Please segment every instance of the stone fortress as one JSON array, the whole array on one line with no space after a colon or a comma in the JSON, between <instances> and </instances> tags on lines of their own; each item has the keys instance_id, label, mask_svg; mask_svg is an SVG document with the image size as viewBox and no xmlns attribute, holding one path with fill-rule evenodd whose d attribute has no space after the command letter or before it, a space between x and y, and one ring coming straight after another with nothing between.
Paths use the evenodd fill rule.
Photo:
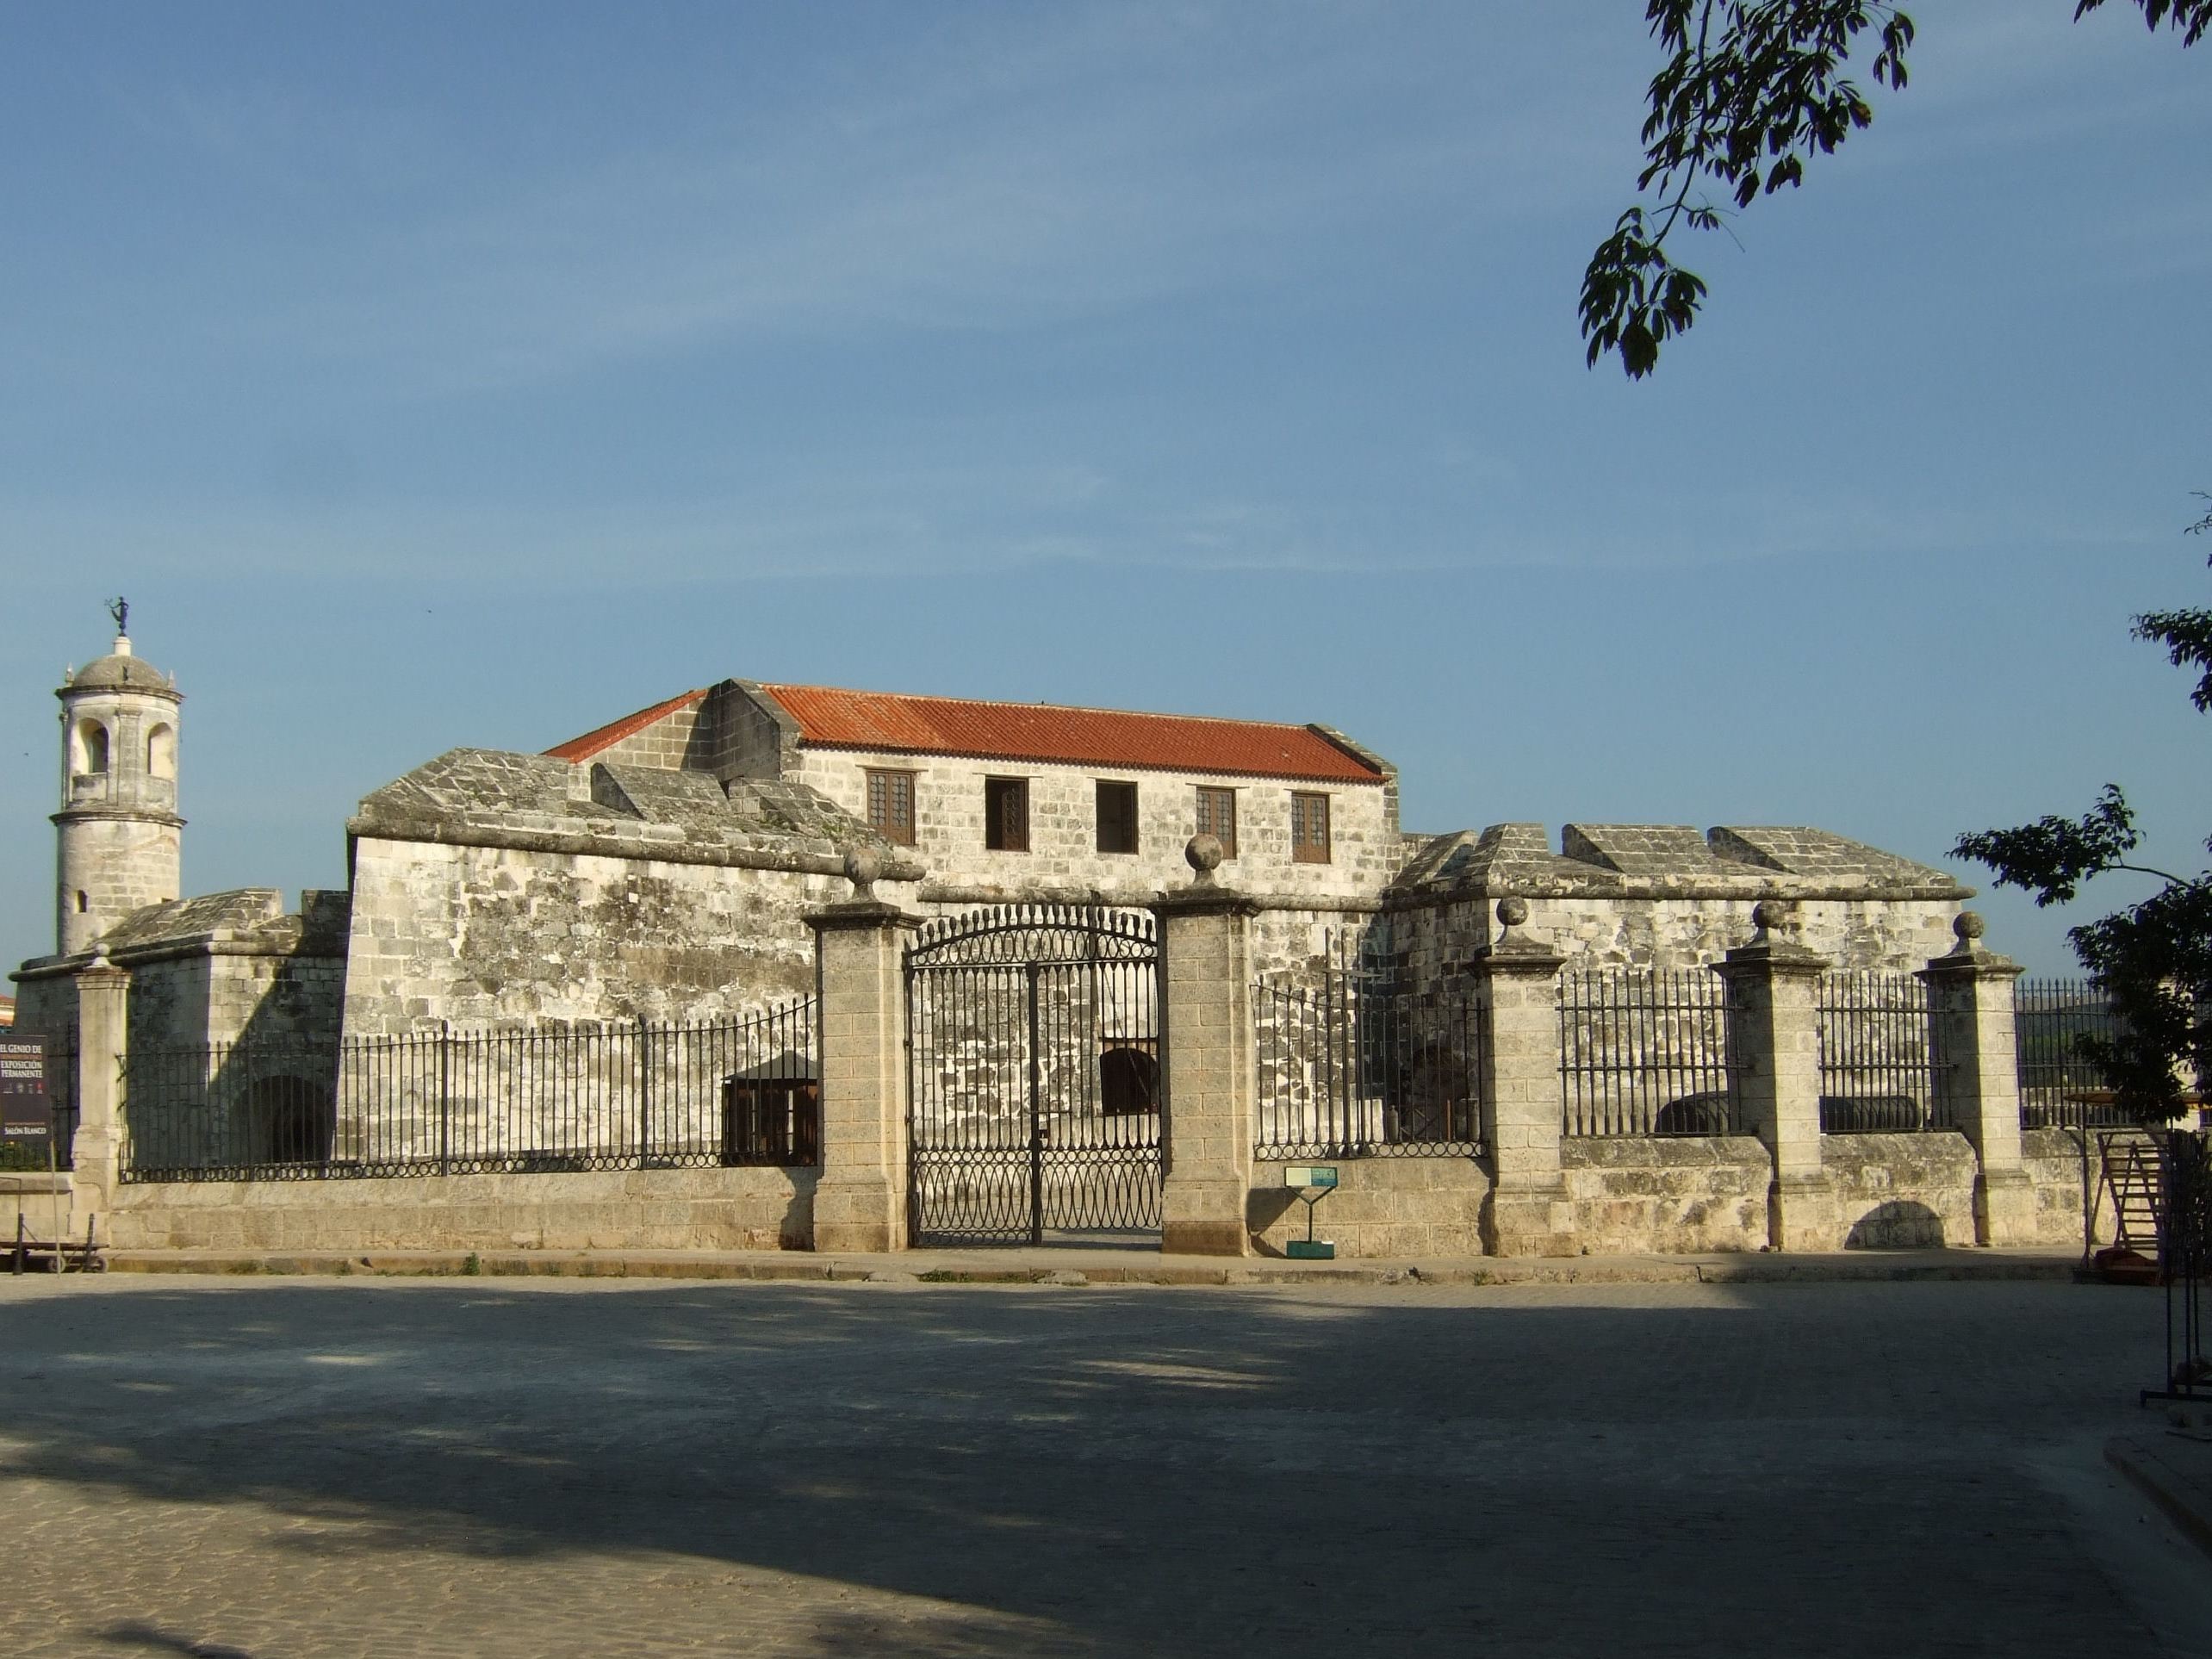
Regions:
<instances>
[{"instance_id":1,"label":"stone fortress","mask_svg":"<svg viewBox=\"0 0 2212 1659\"><path fill-rule=\"evenodd\" d=\"M2081 1188L2050 1147L2029 1191L2016 1097L1976 1056L2010 1046L2010 966L1979 949L1963 888L1945 873L1815 828L1590 823L1409 833L1391 763L1333 728L725 680L667 699L535 755L457 748L369 793L347 823L347 887L304 894L295 911L266 888L186 898L178 890L181 691L122 637L63 685L56 951L18 967L19 1027L73 1045L83 1084L78 1186L127 1241L182 1243L250 1238L388 1244L483 1234L493 1243L792 1244L873 1248L903 1243L910 1021L898 984L904 942L1028 916L1104 916L1124 944L1160 919L1159 1034L1090 1057L1084 1111L1148 1113L1164 1135L1170 1246L1239 1252L1278 1246L1289 1227L1254 1082L1258 985L1326 1000L1347 984L1452 1003L1485 1033L1452 1063L1481 1067L1482 1124L1469 1091L1432 1155L1350 1162L1333 1215L1352 1254L1674 1248L1905 1240L1860 1225L1866 1215L1911 1209L1916 1241L1999 1242L2078 1231ZM863 1147L860 1176L825 1149L809 1168L662 1170L642 1141L629 1173L429 1175L413 1182L220 1179L102 1189L112 1165L84 1156L103 1097L125 1103L88 1053L292 1046L335 1055L376 1042L761 1017L811 997L820 1003L820 1131L825 1142ZM1567 981L1578 972L1664 977L1728 968L1730 1072L1765 1119L1680 1130L1717 1090L1686 1083L1670 1139L1647 1111L1628 1132L1578 1140L1560 1127ZM1953 1134L1828 1134L1814 1116L1812 974L1842 971L1905 981L1947 962L1967 1001L1917 1016L1988 1118ZM349 1132L340 1122L257 1158L340 1163ZM1172 936L1226 927L1196 979ZM1226 1089L1227 1131L1197 1153L1209 1098ZM1355 1057L1345 1092L1385 1091L1371 1057ZM1767 1003L1738 981L1755 968L1772 979ZM1395 1108L1359 1102L1376 1137ZM1719 1026L1721 1002L1683 1016Z\"/></svg>"},{"instance_id":2,"label":"stone fortress","mask_svg":"<svg viewBox=\"0 0 2212 1659\"><path fill-rule=\"evenodd\" d=\"M27 1028L65 1020L71 981L96 947L134 974L132 1019L142 1035L172 1042L227 1042L252 1033L368 1036L436 1026L707 1016L759 1006L805 991L814 979L806 909L845 894L844 856L863 848L880 859L882 897L926 917L1018 901L1141 907L1187 878L1184 844L1196 832L1216 833L1228 852L1221 874L1262 906L1260 967L1289 970L1318 955L1322 932L1366 934L1426 975L1491 941L1494 901L1511 894L1532 901L1531 935L1572 959L1659 966L1710 962L1750 935L1757 902L1792 901L1805 943L1849 966L1911 967L1943 949L1967 889L1936 870L1815 829L1567 824L1556 850L1537 823L1423 836L1400 828L1395 768L1332 728L870 693L731 680L660 703L536 755L457 748L368 795L347 825L349 888L306 893L295 913L270 889L179 895L178 689L122 638L59 689L67 759L58 830L57 950L16 970Z\"/></svg>"}]
</instances>

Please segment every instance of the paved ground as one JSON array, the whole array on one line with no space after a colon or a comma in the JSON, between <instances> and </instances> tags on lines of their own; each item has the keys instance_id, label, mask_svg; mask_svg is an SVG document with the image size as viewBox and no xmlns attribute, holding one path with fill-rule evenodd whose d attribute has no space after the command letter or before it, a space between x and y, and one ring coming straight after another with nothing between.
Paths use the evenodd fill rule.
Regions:
<instances>
[{"instance_id":1,"label":"paved ground","mask_svg":"<svg viewBox=\"0 0 2212 1659\"><path fill-rule=\"evenodd\" d=\"M2107 1438L2146 1426L2130 1401L2160 1363L2154 1294L2047 1283L1204 1289L798 1283L139 1278L0 1280L0 1511L15 1538L0 1595L0 1651L13 1655L612 1656L681 1653L997 1655L2135 1655L2212 1653L2212 1569L2101 1460Z\"/></svg>"}]
</instances>

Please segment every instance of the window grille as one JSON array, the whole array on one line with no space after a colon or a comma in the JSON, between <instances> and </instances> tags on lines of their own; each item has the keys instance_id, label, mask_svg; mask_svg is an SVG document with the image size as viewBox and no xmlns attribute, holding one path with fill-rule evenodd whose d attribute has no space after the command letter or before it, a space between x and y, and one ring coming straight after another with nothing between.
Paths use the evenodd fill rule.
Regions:
<instances>
[{"instance_id":1,"label":"window grille","mask_svg":"<svg viewBox=\"0 0 2212 1659\"><path fill-rule=\"evenodd\" d=\"M1196 791L1196 834L1212 834L1221 842L1224 859L1236 857L1236 792L1231 788L1200 786Z\"/></svg>"},{"instance_id":2,"label":"window grille","mask_svg":"<svg viewBox=\"0 0 2212 1659\"><path fill-rule=\"evenodd\" d=\"M985 783L985 847L990 850L1028 852L1030 848L1028 780L1013 779L986 779Z\"/></svg>"},{"instance_id":3,"label":"window grille","mask_svg":"<svg viewBox=\"0 0 2212 1659\"><path fill-rule=\"evenodd\" d=\"M1331 861L1329 797L1320 793L1294 792L1291 797L1293 861L1325 863Z\"/></svg>"},{"instance_id":4,"label":"window grille","mask_svg":"<svg viewBox=\"0 0 2212 1659\"><path fill-rule=\"evenodd\" d=\"M916 841L915 799L915 774L908 770L867 769L867 819L871 827L887 840L898 845L913 846Z\"/></svg>"}]
</instances>

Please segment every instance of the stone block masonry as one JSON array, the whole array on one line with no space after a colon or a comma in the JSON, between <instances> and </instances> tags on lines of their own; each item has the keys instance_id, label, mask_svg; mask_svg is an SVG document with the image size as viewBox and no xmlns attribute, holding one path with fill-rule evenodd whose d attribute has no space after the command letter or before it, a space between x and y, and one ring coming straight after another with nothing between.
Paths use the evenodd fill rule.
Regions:
<instances>
[{"instance_id":1,"label":"stone block masonry","mask_svg":"<svg viewBox=\"0 0 2212 1659\"><path fill-rule=\"evenodd\" d=\"M814 1171L770 1168L718 1168L563 1174L482 1175L351 1180L146 1184L122 1187L103 1234L121 1249L239 1249L317 1251L543 1249L751 1250L808 1247L812 1239Z\"/></svg>"}]
</instances>

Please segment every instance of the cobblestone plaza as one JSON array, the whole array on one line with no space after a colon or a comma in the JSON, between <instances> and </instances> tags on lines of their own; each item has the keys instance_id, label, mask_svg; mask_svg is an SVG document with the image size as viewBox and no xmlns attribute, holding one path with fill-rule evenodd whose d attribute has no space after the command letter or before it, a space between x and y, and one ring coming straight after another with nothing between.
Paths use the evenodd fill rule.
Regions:
<instances>
[{"instance_id":1,"label":"cobblestone plaza","mask_svg":"<svg viewBox=\"0 0 2212 1659\"><path fill-rule=\"evenodd\" d=\"M11 1532L0 1650L16 1656L827 1654L2150 1654L2208 1651L2207 1570L2098 1462L2105 1436L2144 1426L2133 1398L2159 1363L2153 1295L2050 1283L1185 1289L115 1277L0 1280L1 1507Z\"/></svg>"}]
</instances>

